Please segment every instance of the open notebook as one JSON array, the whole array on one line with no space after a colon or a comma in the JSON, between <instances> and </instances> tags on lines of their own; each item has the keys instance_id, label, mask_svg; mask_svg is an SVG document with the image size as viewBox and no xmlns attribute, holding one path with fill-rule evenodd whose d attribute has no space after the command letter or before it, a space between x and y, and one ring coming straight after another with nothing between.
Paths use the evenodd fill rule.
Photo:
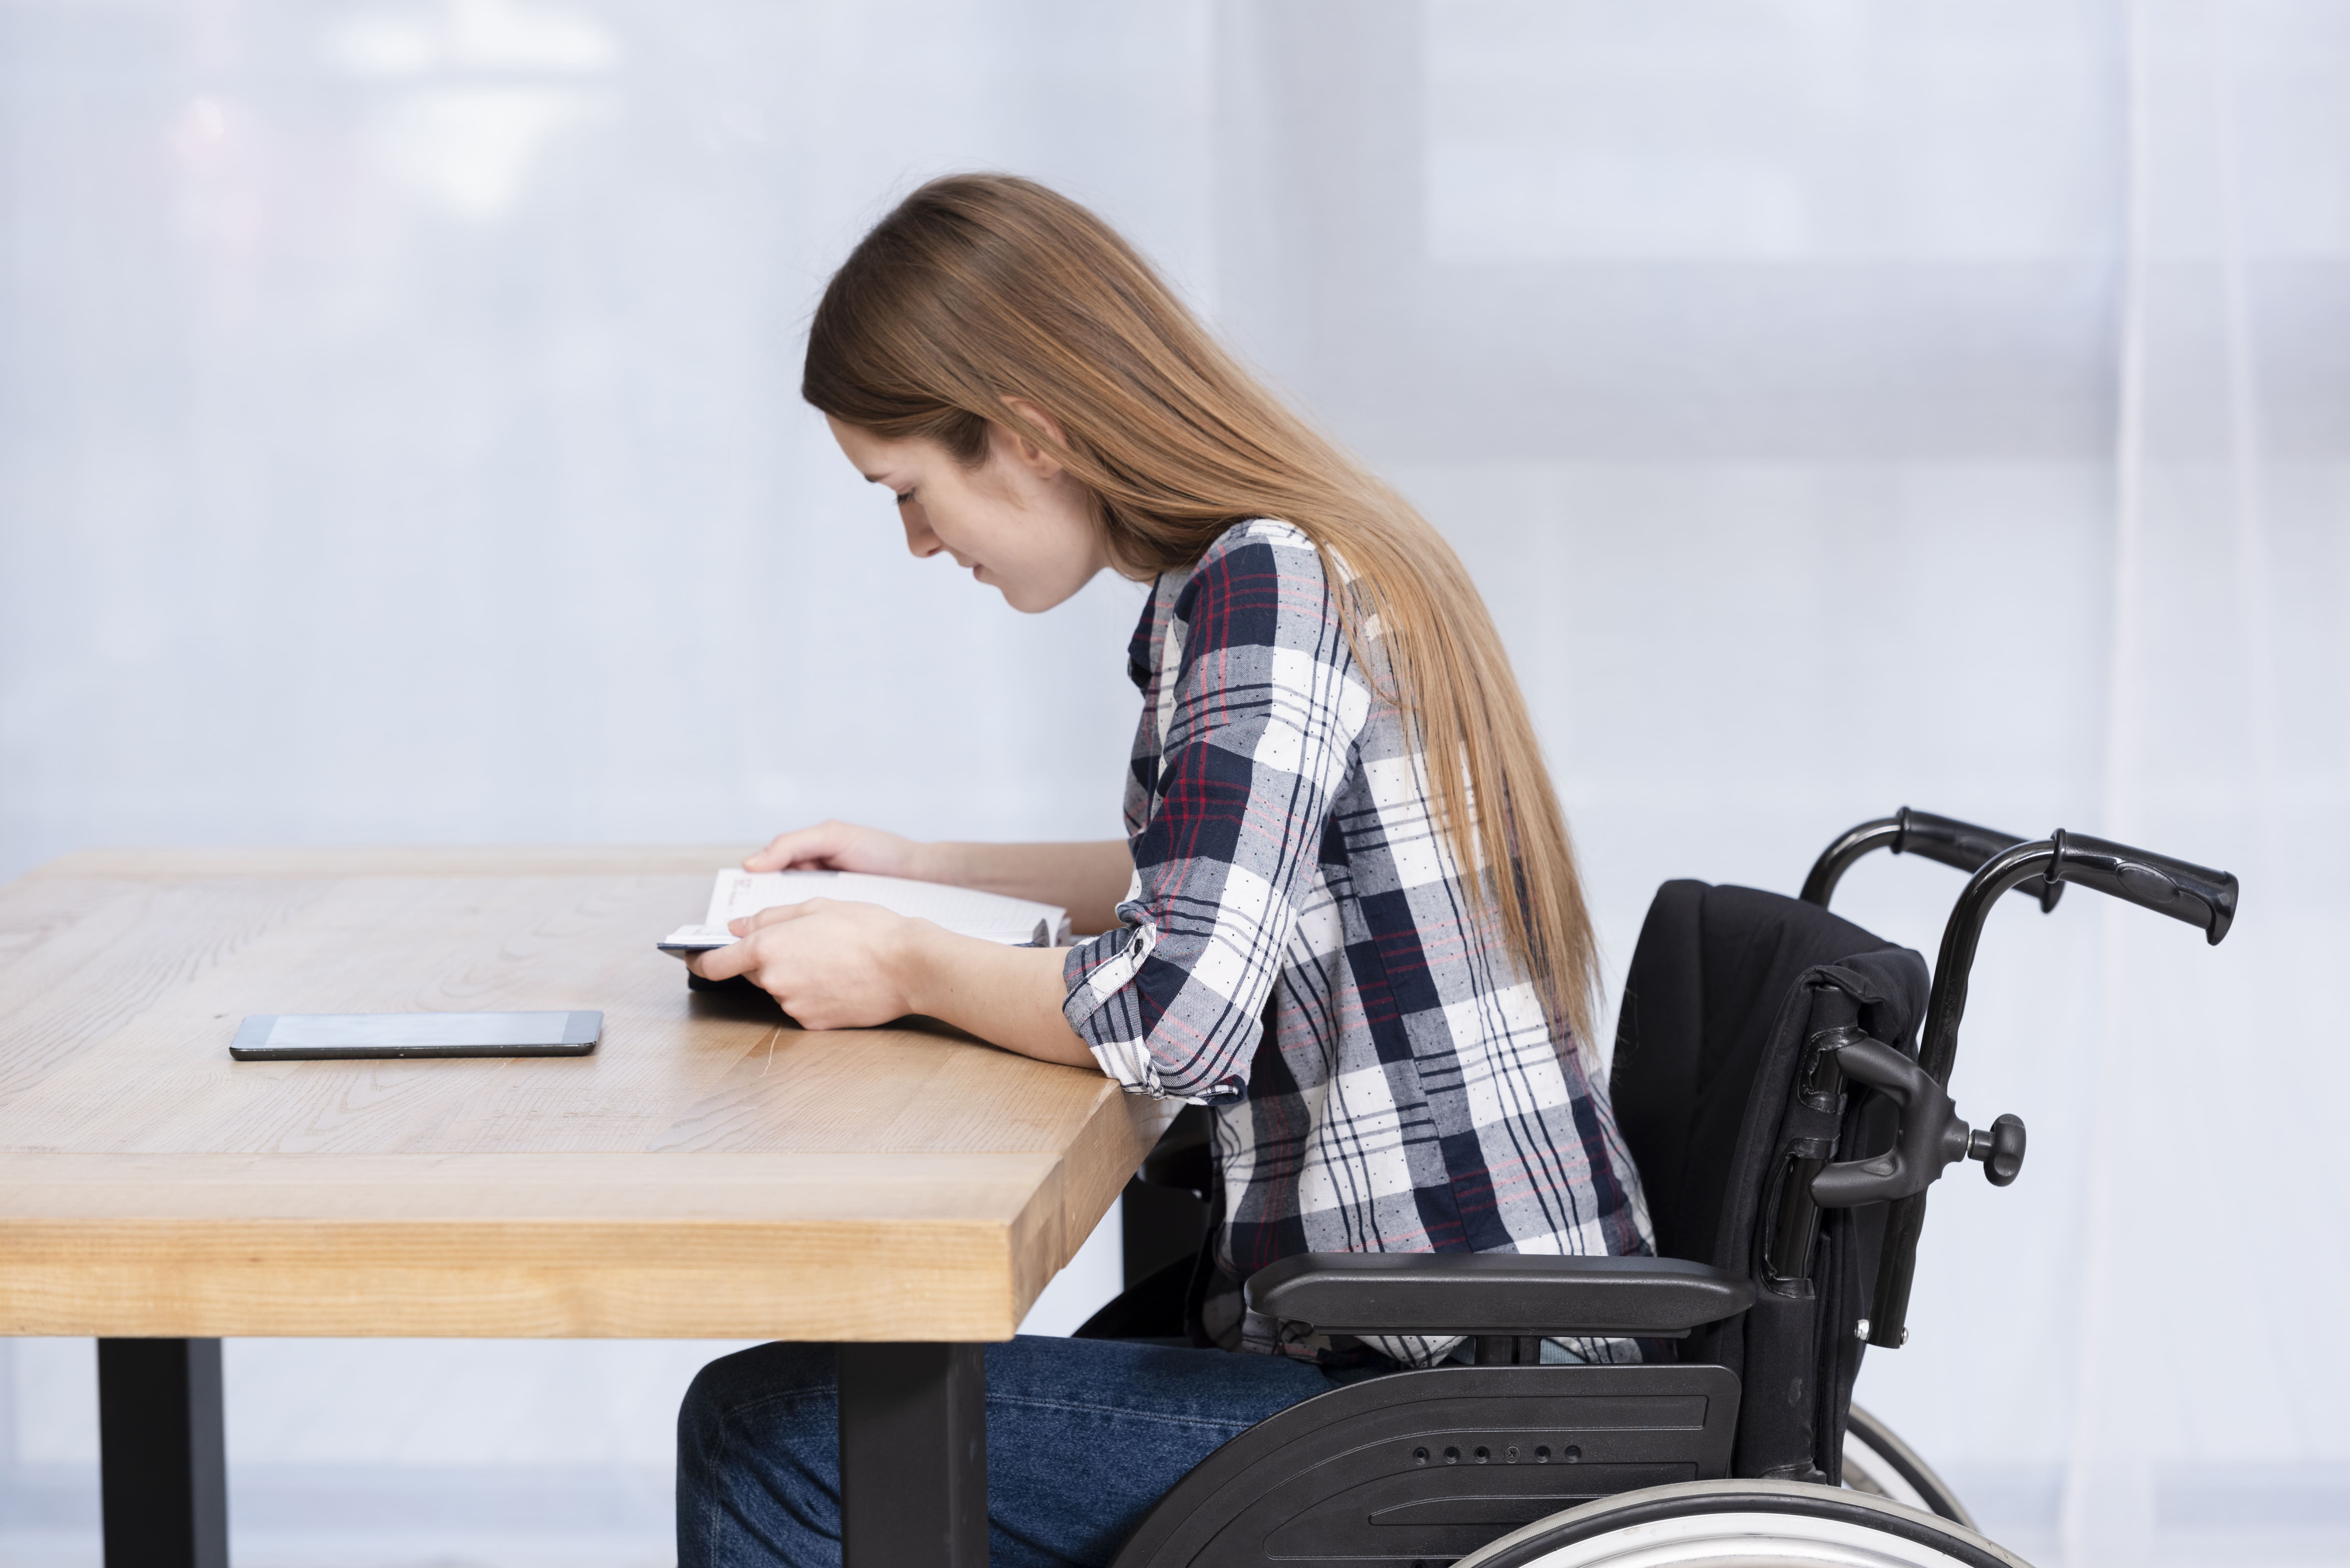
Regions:
<instances>
[{"instance_id":1,"label":"open notebook","mask_svg":"<svg viewBox=\"0 0 2350 1568\"><path fill-rule=\"evenodd\" d=\"M1067 912L1056 907L964 888L877 875L824 870L750 873L740 869L719 870L703 923L681 927L658 944L661 950L681 956L726 946L735 940L727 930L727 922L767 909L818 898L874 904L904 915L924 919L961 934L1014 946L1060 946L1071 940Z\"/></svg>"}]
</instances>

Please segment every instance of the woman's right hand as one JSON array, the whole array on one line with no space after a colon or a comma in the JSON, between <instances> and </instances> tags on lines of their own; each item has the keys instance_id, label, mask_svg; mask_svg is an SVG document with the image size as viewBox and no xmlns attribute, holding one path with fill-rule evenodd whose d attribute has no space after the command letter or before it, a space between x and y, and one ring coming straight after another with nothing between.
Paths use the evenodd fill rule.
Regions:
<instances>
[{"instance_id":1,"label":"woman's right hand","mask_svg":"<svg viewBox=\"0 0 2350 1568\"><path fill-rule=\"evenodd\" d=\"M926 863L929 846L879 829L835 820L779 835L765 846L745 859L744 869L754 873L791 869L830 869L920 879L932 879Z\"/></svg>"}]
</instances>

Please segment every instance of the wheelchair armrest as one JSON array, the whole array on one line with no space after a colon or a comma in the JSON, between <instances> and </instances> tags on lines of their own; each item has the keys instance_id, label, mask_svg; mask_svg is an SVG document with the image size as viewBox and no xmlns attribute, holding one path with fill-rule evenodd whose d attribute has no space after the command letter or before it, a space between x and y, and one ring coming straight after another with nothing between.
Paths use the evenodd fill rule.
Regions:
<instances>
[{"instance_id":1,"label":"wheelchair armrest","mask_svg":"<svg viewBox=\"0 0 2350 1568\"><path fill-rule=\"evenodd\" d=\"M1254 1273L1244 1285L1246 1302L1256 1312L1321 1333L1510 1335L1599 1334L1668 1337L1734 1315L1751 1306L1757 1293L1750 1279L1678 1259L1452 1253L1314 1253L1290 1257Z\"/></svg>"}]
</instances>

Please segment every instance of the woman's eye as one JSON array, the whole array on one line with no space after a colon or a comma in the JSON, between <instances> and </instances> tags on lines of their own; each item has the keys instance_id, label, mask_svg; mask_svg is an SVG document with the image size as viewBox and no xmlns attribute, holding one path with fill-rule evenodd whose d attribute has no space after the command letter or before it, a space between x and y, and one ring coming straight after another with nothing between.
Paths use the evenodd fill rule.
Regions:
<instances>
[{"instance_id":1,"label":"woman's eye","mask_svg":"<svg viewBox=\"0 0 2350 1568\"><path fill-rule=\"evenodd\" d=\"M915 501L916 491L910 488L905 492L896 493L895 499L896 504L901 506Z\"/></svg>"}]
</instances>

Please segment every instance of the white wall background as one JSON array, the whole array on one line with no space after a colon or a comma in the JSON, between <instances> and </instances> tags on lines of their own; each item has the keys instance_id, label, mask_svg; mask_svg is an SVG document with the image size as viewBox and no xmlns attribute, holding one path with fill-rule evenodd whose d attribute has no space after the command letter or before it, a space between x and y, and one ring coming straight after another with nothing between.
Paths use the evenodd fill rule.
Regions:
<instances>
[{"instance_id":1,"label":"white wall background","mask_svg":"<svg viewBox=\"0 0 2350 1568\"><path fill-rule=\"evenodd\" d=\"M1105 836L1133 712L1120 659L1139 590L1107 581L1037 620L902 555L894 520L795 399L801 325L827 269L896 193L933 171L1007 167L1060 184L1122 224L1247 354L1419 499L1466 552L1508 633L1575 825L1615 973L1658 880L1681 874L1790 889L1832 833L1905 802L2029 833L2064 824L2237 870L2247 892L2229 944L2079 893L2045 921L2015 900L1986 935L1955 1089L1968 1115L2016 1110L2033 1133L2025 1179L2001 1193L1960 1175L1936 1190L1908 1349L1872 1357L1860 1393L1954 1477L2002 1541L2064 1564L2350 1560L2350 1363L2332 1318L2350 1282L2334 1108L2350 1088L2335 998L2350 830L2350 10L2336 0L1646 0L978 1L0 0L0 875L95 844L748 839L828 813L943 836ZM241 1564L663 1562L670 1415L705 1345L234 1343L228 1374ZM95 1563L93 1387L87 1344L24 1341L0 1350L0 1563ZM1955 877L1885 859L1855 871L1839 908L1930 952Z\"/></svg>"}]
</instances>

